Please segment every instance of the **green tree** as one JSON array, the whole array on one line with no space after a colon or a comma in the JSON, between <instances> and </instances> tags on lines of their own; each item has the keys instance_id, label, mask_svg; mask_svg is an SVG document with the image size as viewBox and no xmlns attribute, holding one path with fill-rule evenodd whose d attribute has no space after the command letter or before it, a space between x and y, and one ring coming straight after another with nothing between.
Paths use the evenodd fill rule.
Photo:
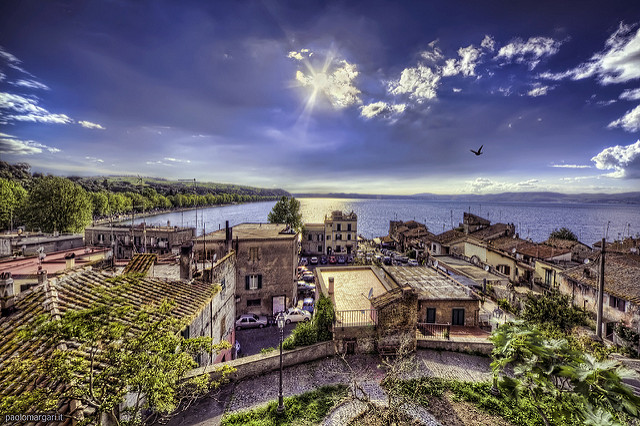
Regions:
<instances>
[{"instance_id":1,"label":"green tree","mask_svg":"<svg viewBox=\"0 0 640 426\"><path fill-rule=\"evenodd\" d=\"M26 225L32 229L40 229L45 232L59 231L64 232L81 232L91 221L93 207L90 198L84 189L70 180L65 178L53 176L47 176L36 179L26 200L24 215Z\"/></svg>"},{"instance_id":2,"label":"green tree","mask_svg":"<svg viewBox=\"0 0 640 426\"><path fill-rule=\"evenodd\" d=\"M574 241L578 241L577 237L572 231L565 227L563 227L559 229L554 229L551 233L549 237L551 239L557 239Z\"/></svg>"},{"instance_id":3,"label":"green tree","mask_svg":"<svg viewBox=\"0 0 640 426\"><path fill-rule=\"evenodd\" d=\"M518 401L524 398L540 402L534 406L545 424L616 424L626 416L639 417L640 398L634 395L632 389L621 381L626 378L638 377L636 373L611 360L597 361L593 356L571 349L566 339L547 339L540 330L521 321L504 324L492 333L491 339L494 344L492 368L496 377L508 367L512 367L513 377L503 376L500 381L500 388L507 398Z\"/></svg>"},{"instance_id":4,"label":"green tree","mask_svg":"<svg viewBox=\"0 0 640 426\"><path fill-rule=\"evenodd\" d=\"M334 308L330 298L323 295L321 295L315 307L315 313L313 321L313 326L315 327L318 341L326 341L332 339L331 327L334 320Z\"/></svg>"},{"instance_id":5,"label":"green tree","mask_svg":"<svg viewBox=\"0 0 640 426\"><path fill-rule=\"evenodd\" d=\"M23 391L19 397L0 397L0 413L12 414L23 413L27 410L44 412L71 400L79 401L93 412L85 422L100 425L104 414L116 424L145 424L159 415L170 415L183 400L193 399L220 385L234 369L227 366L219 369L221 379L213 383L206 374L185 379L185 374L199 365L193 358L203 353L216 352L231 347L226 341L214 345L209 337L183 339L179 332L187 325L172 314L176 304L167 301L155 306L132 306L117 295L136 283L135 279L127 283L116 285L106 292L89 308L81 310L68 310L56 320L44 314L36 320L35 326L18 334L17 339L42 339L50 342L66 342L66 348L57 348L51 356L17 359L7 367L17 372L37 371L50 380L38 380L38 385ZM127 396L128 407L121 411L120 406Z\"/></svg>"},{"instance_id":6,"label":"green tree","mask_svg":"<svg viewBox=\"0 0 640 426\"><path fill-rule=\"evenodd\" d=\"M302 216L300 209L300 202L293 197L289 198L283 195L280 200L276 202L272 210L268 215L268 221L271 223L283 223L288 225L293 229L299 232L303 230Z\"/></svg>"},{"instance_id":7,"label":"green tree","mask_svg":"<svg viewBox=\"0 0 640 426\"><path fill-rule=\"evenodd\" d=\"M93 192L89 193L93 206L93 216L106 216L109 212L109 198L106 192L103 191L99 192Z\"/></svg>"},{"instance_id":8,"label":"green tree","mask_svg":"<svg viewBox=\"0 0 640 426\"><path fill-rule=\"evenodd\" d=\"M19 222L18 217L20 210L27 195L26 190L18 183L12 180L0 178L0 229L9 229L11 226L12 220L14 224Z\"/></svg>"},{"instance_id":9,"label":"green tree","mask_svg":"<svg viewBox=\"0 0 640 426\"><path fill-rule=\"evenodd\" d=\"M530 293L527 296L521 316L522 319L530 323L538 325L548 330L556 328L563 332L568 332L574 327L586 324L587 315L585 311L576 307L571 304L570 297L557 291L553 291L545 294L537 295Z\"/></svg>"}]
</instances>

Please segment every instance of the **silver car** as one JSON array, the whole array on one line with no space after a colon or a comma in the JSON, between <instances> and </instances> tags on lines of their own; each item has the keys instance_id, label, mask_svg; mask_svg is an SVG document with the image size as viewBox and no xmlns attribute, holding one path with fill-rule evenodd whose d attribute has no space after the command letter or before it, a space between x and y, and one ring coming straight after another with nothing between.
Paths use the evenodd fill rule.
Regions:
<instances>
[{"instance_id":1,"label":"silver car","mask_svg":"<svg viewBox=\"0 0 640 426\"><path fill-rule=\"evenodd\" d=\"M262 328L268 326L268 320L266 316L260 316L253 314L245 314L240 316L240 318L236 321L235 325L237 330L247 328Z\"/></svg>"}]
</instances>

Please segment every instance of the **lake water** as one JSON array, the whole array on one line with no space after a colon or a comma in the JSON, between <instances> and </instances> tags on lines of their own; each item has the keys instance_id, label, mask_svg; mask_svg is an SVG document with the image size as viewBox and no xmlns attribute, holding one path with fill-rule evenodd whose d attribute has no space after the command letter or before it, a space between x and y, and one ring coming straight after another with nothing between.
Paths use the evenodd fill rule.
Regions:
<instances>
[{"instance_id":1,"label":"lake water","mask_svg":"<svg viewBox=\"0 0 640 426\"><path fill-rule=\"evenodd\" d=\"M517 203L497 203L483 204L453 201L436 201L393 199L382 199L300 198L303 221L311 223L322 222L325 215L334 210L353 211L358 215L358 233L367 238L388 235L389 220L414 220L426 224L430 231L437 234L456 226L462 222L464 212L472 212L493 222L513 223L522 238L530 238L537 243L546 240L553 229L564 227L571 229L582 242L591 245L601 239L608 228L608 241L624 236L640 234L640 206L635 205ZM198 235L202 234L204 228L208 232L223 228L227 219L232 226L244 222L266 222L275 201L198 209ZM195 227L196 210L176 212L135 220L135 224L144 221L148 224L166 225L169 220L171 225Z\"/></svg>"}]
</instances>

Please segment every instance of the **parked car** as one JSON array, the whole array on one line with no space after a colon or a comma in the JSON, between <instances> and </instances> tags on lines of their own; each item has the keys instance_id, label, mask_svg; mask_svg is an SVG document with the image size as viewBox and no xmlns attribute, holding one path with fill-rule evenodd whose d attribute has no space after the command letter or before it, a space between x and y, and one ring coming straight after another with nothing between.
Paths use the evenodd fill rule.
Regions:
<instances>
[{"instance_id":1,"label":"parked car","mask_svg":"<svg viewBox=\"0 0 640 426\"><path fill-rule=\"evenodd\" d=\"M407 265L410 266L418 266L418 261L414 259L409 259Z\"/></svg>"},{"instance_id":2,"label":"parked car","mask_svg":"<svg viewBox=\"0 0 640 426\"><path fill-rule=\"evenodd\" d=\"M302 279L307 282L314 282L315 278L314 274L310 272L306 272L302 274Z\"/></svg>"},{"instance_id":3,"label":"parked car","mask_svg":"<svg viewBox=\"0 0 640 426\"><path fill-rule=\"evenodd\" d=\"M316 301L312 298L305 298L303 301L303 305L302 309L311 313L312 314L313 314L315 302Z\"/></svg>"},{"instance_id":4,"label":"parked car","mask_svg":"<svg viewBox=\"0 0 640 426\"><path fill-rule=\"evenodd\" d=\"M305 322L310 321L311 317L311 313L306 310L295 308L289 308L285 313L285 323L288 324L292 322L299 322L303 321Z\"/></svg>"},{"instance_id":5,"label":"parked car","mask_svg":"<svg viewBox=\"0 0 640 426\"><path fill-rule=\"evenodd\" d=\"M331 264L335 264L337 261L336 257L334 256L329 256L329 263Z\"/></svg>"},{"instance_id":6,"label":"parked car","mask_svg":"<svg viewBox=\"0 0 640 426\"><path fill-rule=\"evenodd\" d=\"M347 258L347 263L353 263L354 259L353 256L349 255Z\"/></svg>"},{"instance_id":7,"label":"parked car","mask_svg":"<svg viewBox=\"0 0 640 426\"><path fill-rule=\"evenodd\" d=\"M262 328L268 325L268 320L266 316L260 316L253 314L242 314L235 324L237 330L247 328Z\"/></svg>"},{"instance_id":8,"label":"parked car","mask_svg":"<svg viewBox=\"0 0 640 426\"><path fill-rule=\"evenodd\" d=\"M310 262L313 266L314 265L318 264L318 258L316 257L311 257Z\"/></svg>"},{"instance_id":9,"label":"parked car","mask_svg":"<svg viewBox=\"0 0 640 426\"><path fill-rule=\"evenodd\" d=\"M303 266L304 266L308 265L308 261L306 257L302 257L299 264Z\"/></svg>"},{"instance_id":10,"label":"parked car","mask_svg":"<svg viewBox=\"0 0 640 426\"><path fill-rule=\"evenodd\" d=\"M337 259L337 262L340 264L344 264L346 261L345 256L341 255L339 255Z\"/></svg>"},{"instance_id":11,"label":"parked car","mask_svg":"<svg viewBox=\"0 0 640 426\"><path fill-rule=\"evenodd\" d=\"M327 264L328 260L326 256L322 256L320 259L320 263L324 265Z\"/></svg>"}]
</instances>

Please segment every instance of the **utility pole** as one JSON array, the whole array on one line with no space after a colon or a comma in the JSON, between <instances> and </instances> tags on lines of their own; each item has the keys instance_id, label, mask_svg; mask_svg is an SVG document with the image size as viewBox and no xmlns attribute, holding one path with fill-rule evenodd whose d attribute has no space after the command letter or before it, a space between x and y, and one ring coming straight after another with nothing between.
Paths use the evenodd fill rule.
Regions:
<instances>
[{"instance_id":1,"label":"utility pole","mask_svg":"<svg viewBox=\"0 0 640 426\"><path fill-rule=\"evenodd\" d=\"M602 339L602 331L603 309L604 278L605 264L605 237L601 241L601 254L599 268L599 275L598 298L597 316L596 325L596 334L598 338Z\"/></svg>"}]
</instances>

